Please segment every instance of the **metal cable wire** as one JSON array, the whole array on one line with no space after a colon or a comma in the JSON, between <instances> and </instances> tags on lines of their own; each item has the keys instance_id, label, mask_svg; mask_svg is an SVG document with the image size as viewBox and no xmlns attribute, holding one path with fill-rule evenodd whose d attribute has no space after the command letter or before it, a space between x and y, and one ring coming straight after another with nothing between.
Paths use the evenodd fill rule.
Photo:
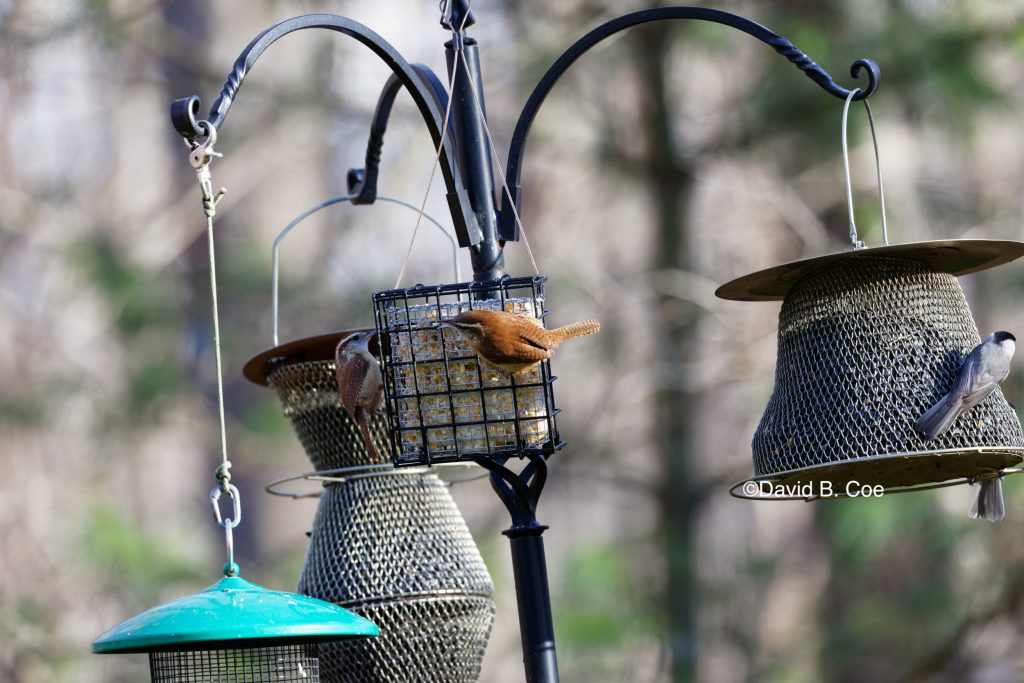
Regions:
<instances>
[{"instance_id":1,"label":"metal cable wire","mask_svg":"<svg viewBox=\"0 0 1024 683\"><path fill-rule=\"evenodd\" d=\"M865 246L858 238L854 215L853 199L847 137L848 112L851 101L862 90L855 88L850 93L845 100L842 119L842 146L850 230L850 237L855 249L859 249ZM880 162L880 157L875 125L870 106L867 99L863 99L870 126L875 157L876 173L880 202L880 208L884 245L889 246L884 190Z\"/></svg>"},{"instance_id":2,"label":"metal cable wire","mask_svg":"<svg viewBox=\"0 0 1024 683\"><path fill-rule=\"evenodd\" d=\"M443 148L447 133L453 98L449 96L443 119L442 126L425 192L407 251L403 259L396 281L395 288L399 287L407 265L421 221L440 159L441 149ZM448 93L452 92L457 71L457 60L451 72L448 87ZM466 12L456 33L461 34L470 15L469 7L471 3L467 3Z\"/></svg>"}]
</instances>

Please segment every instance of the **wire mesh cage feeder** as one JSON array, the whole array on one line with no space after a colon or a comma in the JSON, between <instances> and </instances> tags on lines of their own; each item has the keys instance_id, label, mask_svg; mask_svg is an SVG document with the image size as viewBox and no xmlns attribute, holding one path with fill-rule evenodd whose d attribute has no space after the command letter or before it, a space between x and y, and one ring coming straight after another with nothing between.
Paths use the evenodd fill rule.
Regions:
<instances>
[{"instance_id":1,"label":"wire mesh cage feeder","mask_svg":"<svg viewBox=\"0 0 1024 683\"><path fill-rule=\"evenodd\" d=\"M843 495L849 482L895 491L963 483L996 476L1024 460L1024 437L1018 417L998 388L973 410L961 416L946 433L927 443L912 429L915 421L950 389L962 360L981 340L957 277L1001 265L1024 255L1024 244L1010 241L948 240L861 249L800 261L753 273L723 285L715 292L721 298L742 301L783 301L779 319L777 364L774 390L752 441L754 476L732 486L733 495L750 498L818 498L822 492Z\"/></svg>"},{"instance_id":2,"label":"wire mesh cage feeder","mask_svg":"<svg viewBox=\"0 0 1024 683\"><path fill-rule=\"evenodd\" d=\"M469 460L549 455L565 446L558 435L551 369L547 359L513 376L480 360L459 333L439 324L469 310L498 310L531 317L543 322L547 314L544 304L544 276L507 278L492 282L423 286L378 292L374 296L376 327L381 344L386 408L391 426L396 465L428 465Z\"/></svg>"},{"instance_id":3,"label":"wire mesh cage feeder","mask_svg":"<svg viewBox=\"0 0 1024 683\"><path fill-rule=\"evenodd\" d=\"M321 646L320 665L325 680L351 683L437 681L441 683L473 683L478 679L495 614L492 579L465 522L445 484L466 475L466 467L395 469L391 463L376 462L358 427L340 403L336 374L335 348L341 339L366 330L351 330L297 340L274 347L250 360L243 371L248 379L275 390L285 414L316 471L276 482L267 487L272 493L302 497L310 494L288 493L286 486L301 478L322 483L305 560L298 581L298 592L340 605L377 623L382 630L375 643L352 641ZM392 441L384 415L373 415L369 426L376 452L390 461ZM381 353L375 337L370 337L369 350L375 357Z\"/></svg>"}]
</instances>

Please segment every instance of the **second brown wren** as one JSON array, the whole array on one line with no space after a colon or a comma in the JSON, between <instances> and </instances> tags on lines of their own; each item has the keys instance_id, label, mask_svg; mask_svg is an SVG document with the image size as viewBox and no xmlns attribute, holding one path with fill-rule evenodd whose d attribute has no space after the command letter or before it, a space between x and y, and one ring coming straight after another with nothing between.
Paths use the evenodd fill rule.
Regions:
<instances>
[{"instance_id":1,"label":"second brown wren","mask_svg":"<svg viewBox=\"0 0 1024 683\"><path fill-rule=\"evenodd\" d=\"M551 357L553 351L565 340L595 333L601 328L597 320L586 320L550 330L544 328L541 321L529 316L500 311L482 310L471 310L440 323L457 330L465 339L474 352L487 363L511 374L519 373Z\"/></svg>"},{"instance_id":2,"label":"second brown wren","mask_svg":"<svg viewBox=\"0 0 1024 683\"><path fill-rule=\"evenodd\" d=\"M379 413L383 407L383 383L379 360L370 352L369 343L376 332L368 331L348 335L339 342L335 350L336 368L336 375L341 405L346 412L358 425L373 463L380 463L380 457L374 444L370 428L370 422L374 414Z\"/></svg>"}]
</instances>

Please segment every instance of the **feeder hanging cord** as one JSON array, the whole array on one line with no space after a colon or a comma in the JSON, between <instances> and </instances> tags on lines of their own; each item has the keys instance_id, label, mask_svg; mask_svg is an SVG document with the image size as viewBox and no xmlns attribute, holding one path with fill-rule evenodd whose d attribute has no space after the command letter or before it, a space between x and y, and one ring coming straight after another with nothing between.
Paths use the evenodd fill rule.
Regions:
<instances>
[{"instance_id":1,"label":"feeder hanging cord","mask_svg":"<svg viewBox=\"0 0 1024 683\"><path fill-rule=\"evenodd\" d=\"M216 154L213 150L213 145L216 140L216 132L212 125L204 122L209 132L209 137L205 142L193 149L190 159L196 171L201 190L203 211L206 217L213 329L220 436L221 462L215 472L215 477L222 492L230 494L231 464L228 458L226 432L226 426L219 316L213 219L216 214L216 206L227 190L221 188L215 195L212 190L212 177L209 170L209 162Z\"/></svg>"}]
</instances>

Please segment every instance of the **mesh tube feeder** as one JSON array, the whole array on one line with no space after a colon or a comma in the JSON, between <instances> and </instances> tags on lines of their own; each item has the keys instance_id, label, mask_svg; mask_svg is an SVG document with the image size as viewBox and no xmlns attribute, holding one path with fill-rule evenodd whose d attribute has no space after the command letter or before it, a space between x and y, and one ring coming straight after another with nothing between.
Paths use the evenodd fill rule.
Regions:
<instances>
[{"instance_id":1,"label":"mesh tube feeder","mask_svg":"<svg viewBox=\"0 0 1024 683\"><path fill-rule=\"evenodd\" d=\"M326 644L320 649L320 668L325 680L341 683L436 681L440 683L476 683L494 620L493 583L485 563L446 484L471 470L464 465L396 470L390 461L394 454L386 417L373 414L369 429L377 452L387 463L376 463L357 425L341 405L336 377L335 346L358 329L290 341L261 353L246 364L244 374L251 381L272 388L315 471L271 483L267 491L280 495L320 498L297 588L299 592L339 605L380 625L379 638ZM290 493L286 485L303 479L323 484L317 493ZM374 336L368 350L376 357L382 352Z\"/></svg>"},{"instance_id":2,"label":"mesh tube feeder","mask_svg":"<svg viewBox=\"0 0 1024 683\"><path fill-rule=\"evenodd\" d=\"M914 431L912 423L947 392L963 359L981 340L957 277L1004 264L1024 255L1024 243L1008 241L948 240L861 249L790 263L744 276L718 288L717 297L740 301L783 301L779 319L777 364L773 394L752 440L754 475L732 486L732 495L755 499L804 499L847 495L847 484L879 486L890 492L966 483L1000 475L1024 461L1024 437L1018 417L998 388L973 410L961 416L947 433L927 443Z\"/></svg>"}]
</instances>

